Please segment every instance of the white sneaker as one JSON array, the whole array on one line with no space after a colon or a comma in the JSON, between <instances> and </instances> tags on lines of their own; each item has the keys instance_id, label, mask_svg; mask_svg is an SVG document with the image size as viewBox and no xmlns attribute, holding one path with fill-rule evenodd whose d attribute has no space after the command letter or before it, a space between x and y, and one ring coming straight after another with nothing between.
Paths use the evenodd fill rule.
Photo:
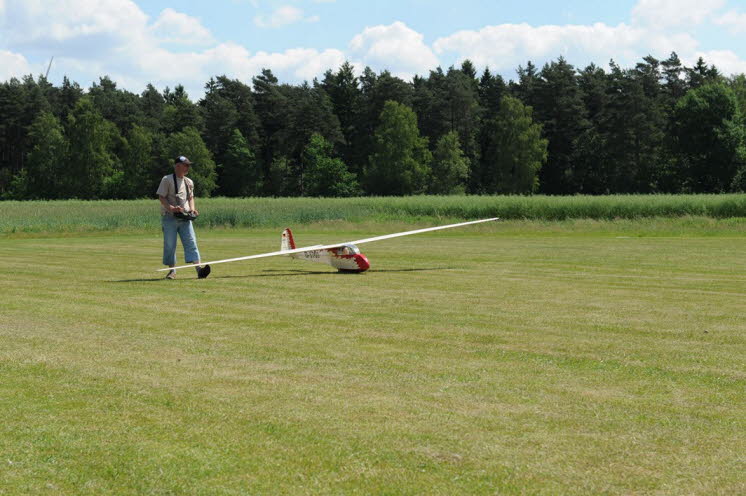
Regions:
<instances>
[{"instance_id":1,"label":"white sneaker","mask_svg":"<svg viewBox=\"0 0 746 496\"><path fill-rule=\"evenodd\" d=\"M167 279L171 279L172 280L176 278L176 274L175 270L170 270L166 276L165 278Z\"/></svg>"}]
</instances>

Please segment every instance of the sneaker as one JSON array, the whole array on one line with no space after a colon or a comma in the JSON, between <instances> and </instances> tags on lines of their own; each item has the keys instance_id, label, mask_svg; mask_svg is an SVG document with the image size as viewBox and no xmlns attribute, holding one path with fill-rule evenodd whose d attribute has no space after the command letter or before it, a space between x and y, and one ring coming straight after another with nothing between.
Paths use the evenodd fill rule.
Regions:
<instances>
[{"instance_id":1,"label":"sneaker","mask_svg":"<svg viewBox=\"0 0 746 496\"><path fill-rule=\"evenodd\" d=\"M210 265L206 265L201 267L197 267L197 274L199 279L201 279L205 278L210 274L211 270Z\"/></svg>"},{"instance_id":2,"label":"sneaker","mask_svg":"<svg viewBox=\"0 0 746 496\"><path fill-rule=\"evenodd\" d=\"M170 270L166 276L166 279L168 279L172 280L176 278L176 274L175 270Z\"/></svg>"}]
</instances>

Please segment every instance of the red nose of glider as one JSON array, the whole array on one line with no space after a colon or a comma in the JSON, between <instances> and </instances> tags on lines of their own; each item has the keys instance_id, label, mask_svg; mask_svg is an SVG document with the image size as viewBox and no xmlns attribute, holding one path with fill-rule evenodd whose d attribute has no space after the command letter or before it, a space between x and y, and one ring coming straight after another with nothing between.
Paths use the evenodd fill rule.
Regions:
<instances>
[{"instance_id":1,"label":"red nose of glider","mask_svg":"<svg viewBox=\"0 0 746 496\"><path fill-rule=\"evenodd\" d=\"M358 255L354 255L354 259L356 262L358 266L359 270L359 272L363 272L369 269L370 268L370 264L368 260L365 255L361 254L356 254Z\"/></svg>"}]
</instances>

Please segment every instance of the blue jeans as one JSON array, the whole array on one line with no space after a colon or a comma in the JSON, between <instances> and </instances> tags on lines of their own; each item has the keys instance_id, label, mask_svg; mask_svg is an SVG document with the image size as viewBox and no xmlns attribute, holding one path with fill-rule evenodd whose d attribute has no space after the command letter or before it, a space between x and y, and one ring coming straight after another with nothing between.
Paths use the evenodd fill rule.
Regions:
<instances>
[{"instance_id":1,"label":"blue jeans","mask_svg":"<svg viewBox=\"0 0 746 496\"><path fill-rule=\"evenodd\" d=\"M191 221L187 220L178 219L170 215L166 214L161 217L162 222L163 240L163 264L169 266L176 265L176 256L177 232L184 248L185 263L192 263L200 261L200 255L197 247L196 236Z\"/></svg>"}]
</instances>

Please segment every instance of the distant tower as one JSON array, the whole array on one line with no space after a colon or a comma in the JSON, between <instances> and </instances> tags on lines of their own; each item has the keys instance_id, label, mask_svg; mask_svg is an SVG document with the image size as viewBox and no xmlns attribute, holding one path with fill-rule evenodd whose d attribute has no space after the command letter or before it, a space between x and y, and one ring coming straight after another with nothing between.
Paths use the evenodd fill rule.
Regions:
<instances>
[{"instance_id":1,"label":"distant tower","mask_svg":"<svg viewBox=\"0 0 746 496\"><path fill-rule=\"evenodd\" d=\"M48 67L45 74L45 79L49 78L48 77L49 72L51 68L52 63L54 58L54 56L52 56L48 65Z\"/></svg>"}]
</instances>

